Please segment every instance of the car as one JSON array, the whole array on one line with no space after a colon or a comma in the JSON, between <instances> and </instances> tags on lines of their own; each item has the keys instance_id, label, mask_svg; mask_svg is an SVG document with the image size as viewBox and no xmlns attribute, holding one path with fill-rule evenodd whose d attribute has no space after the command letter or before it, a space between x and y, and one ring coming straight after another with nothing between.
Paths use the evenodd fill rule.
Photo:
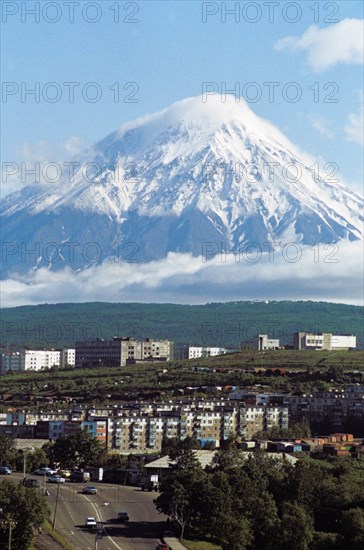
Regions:
<instances>
[{"instance_id":1,"label":"car","mask_svg":"<svg viewBox=\"0 0 364 550\"><path fill-rule=\"evenodd\" d=\"M65 478L57 474L56 474L48 477L48 482L51 483L65 483Z\"/></svg>"},{"instance_id":2,"label":"car","mask_svg":"<svg viewBox=\"0 0 364 550\"><path fill-rule=\"evenodd\" d=\"M0 469L0 474L3 475L10 475L12 473L12 469L10 467L6 466L1 466Z\"/></svg>"},{"instance_id":3,"label":"car","mask_svg":"<svg viewBox=\"0 0 364 550\"><path fill-rule=\"evenodd\" d=\"M53 469L49 467L42 467L40 468L34 472L35 475L44 476L44 475L49 476L56 474L56 470Z\"/></svg>"},{"instance_id":4,"label":"car","mask_svg":"<svg viewBox=\"0 0 364 550\"><path fill-rule=\"evenodd\" d=\"M85 486L83 490L83 493L86 494L96 495L98 491L96 487L94 486Z\"/></svg>"},{"instance_id":5,"label":"car","mask_svg":"<svg viewBox=\"0 0 364 550\"><path fill-rule=\"evenodd\" d=\"M85 524L86 527L91 528L96 528L97 524L95 517L89 516L90 517L86 517Z\"/></svg>"},{"instance_id":6,"label":"car","mask_svg":"<svg viewBox=\"0 0 364 550\"><path fill-rule=\"evenodd\" d=\"M160 543L156 546L156 550L170 550L170 546L168 544L164 543Z\"/></svg>"},{"instance_id":7,"label":"car","mask_svg":"<svg viewBox=\"0 0 364 550\"><path fill-rule=\"evenodd\" d=\"M124 511L118 513L118 520L122 523L127 523L129 521L129 517L128 512Z\"/></svg>"},{"instance_id":8,"label":"car","mask_svg":"<svg viewBox=\"0 0 364 550\"><path fill-rule=\"evenodd\" d=\"M63 477L68 478L71 476L71 471L66 469L61 469L59 470L58 470L56 475L59 475Z\"/></svg>"}]
</instances>

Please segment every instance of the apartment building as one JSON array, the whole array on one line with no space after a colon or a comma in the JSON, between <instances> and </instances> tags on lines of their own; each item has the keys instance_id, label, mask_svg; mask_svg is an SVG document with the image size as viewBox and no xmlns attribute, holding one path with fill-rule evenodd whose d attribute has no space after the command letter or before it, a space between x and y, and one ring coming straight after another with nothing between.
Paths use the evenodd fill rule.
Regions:
<instances>
[{"instance_id":1,"label":"apartment building","mask_svg":"<svg viewBox=\"0 0 364 550\"><path fill-rule=\"evenodd\" d=\"M89 434L103 445L108 446L109 426L108 427L109 422L109 418L100 418L96 419L81 422L81 430L87 430Z\"/></svg>"},{"instance_id":2,"label":"apartment building","mask_svg":"<svg viewBox=\"0 0 364 550\"><path fill-rule=\"evenodd\" d=\"M245 438L251 438L259 431L267 429L275 425L282 427L288 427L288 413L285 407L261 404L247 405L243 402L234 402L227 400L202 400L156 403L142 403L124 404L114 408L85 409L76 411L72 410L44 413L27 413L23 411L7 413L4 427L13 430L27 427L31 428L37 438L55 440L62 436L80 432L84 430L111 449L124 453L161 452L163 440L169 438L184 439L189 436L198 439L203 447L208 444L218 447L221 442L237 435Z\"/></svg>"},{"instance_id":3,"label":"apartment building","mask_svg":"<svg viewBox=\"0 0 364 550\"><path fill-rule=\"evenodd\" d=\"M61 367L61 351L57 350L29 350L25 352L25 370L33 370L38 371L51 368L52 367Z\"/></svg>"},{"instance_id":4,"label":"apartment building","mask_svg":"<svg viewBox=\"0 0 364 550\"><path fill-rule=\"evenodd\" d=\"M354 419L364 421L364 386L356 385L358 386L350 386L343 390L334 390L323 392L318 392L308 395L298 396L288 395L284 397L284 404L289 407L290 413L290 417L293 422L299 422L305 419L312 423L329 422L336 429L340 429L347 419Z\"/></svg>"},{"instance_id":5,"label":"apartment building","mask_svg":"<svg viewBox=\"0 0 364 550\"><path fill-rule=\"evenodd\" d=\"M243 438L248 440L254 438L256 433L260 431L266 431L276 426L280 428L288 428L289 416L288 407L260 405L248 405L242 404L240 410L239 435Z\"/></svg>"},{"instance_id":6,"label":"apartment building","mask_svg":"<svg viewBox=\"0 0 364 550\"><path fill-rule=\"evenodd\" d=\"M66 348L62 350L62 366L70 366L74 367L75 365L75 349L73 348Z\"/></svg>"},{"instance_id":7,"label":"apartment building","mask_svg":"<svg viewBox=\"0 0 364 550\"><path fill-rule=\"evenodd\" d=\"M155 340L149 339L143 340L137 340L127 337L115 337L111 340L98 339L93 341L80 341L76 342L75 363L77 368L82 368L92 366L111 366L118 367L143 361L167 361L173 359L173 342L166 340Z\"/></svg>"},{"instance_id":8,"label":"apartment building","mask_svg":"<svg viewBox=\"0 0 364 550\"><path fill-rule=\"evenodd\" d=\"M189 347L188 358L191 359L201 358L222 355L227 353L227 350L225 348L217 347L201 347L191 346L193 347Z\"/></svg>"},{"instance_id":9,"label":"apartment building","mask_svg":"<svg viewBox=\"0 0 364 550\"><path fill-rule=\"evenodd\" d=\"M21 371L25 371L25 354L20 352L15 352L13 353L5 353L1 354L0 359L0 374L5 374L6 372Z\"/></svg>"},{"instance_id":10,"label":"apartment building","mask_svg":"<svg viewBox=\"0 0 364 550\"><path fill-rule=\"evenodd\" d=\"M316 334L303 332L294 333L294 339L293 341L294 349L301 350L348 350L356 348L356 336L352 335L334 335L331 333L320 333Z\"/></svg>"},{"instance_id":11,"label":"apartment building","mask_svg":"<svg viewBox=\"0 0 364 550\"><path fill-rule=\"evenodd\" d=\"M75 349L53 350L27 350L23 352L3 353L0 357L0 373L3 374L13 371L24 371L28 370L39 371L51 368L55 366L60 367L66 364L74 366L75 362Z\"/></svg>"}]
</instances>

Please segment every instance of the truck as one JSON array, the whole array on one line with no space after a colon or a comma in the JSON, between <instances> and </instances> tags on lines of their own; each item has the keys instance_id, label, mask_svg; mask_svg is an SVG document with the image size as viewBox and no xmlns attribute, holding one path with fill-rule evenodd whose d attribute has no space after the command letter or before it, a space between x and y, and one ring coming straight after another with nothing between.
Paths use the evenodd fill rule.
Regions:
<instances>
[{"instance_id":1,"label":"truck","mask_svg":"<svg viewBox=\"0 0 364 550\"><path fill-rule=\"evenodd\" d=\"M158 491L159 488L158 475L152 475L148 478L144 478L140 483L141 490L146 491Z\"/></svg>"},{"instance_id":2,"label":"truck","mask_svg":"<svg viewBox=\"0 0 364 550\"><path fill-rule=\"evenodd\" d=\"M76 470L71 472L70 479L71 482L89 482L91 477L89 472L85 472L81 470Z\"/></svg>"},{"instance_id":3,"label":"truck","mask_svg":"<svg viewBox=\"0 0 364 550\"><path fill-rule=\"evenodd\" d=\"M90 474L90 481L96 482L103 481L103 477L104 471L102 467L88 467L87 470Z\"/></svg>"}]
</instances>

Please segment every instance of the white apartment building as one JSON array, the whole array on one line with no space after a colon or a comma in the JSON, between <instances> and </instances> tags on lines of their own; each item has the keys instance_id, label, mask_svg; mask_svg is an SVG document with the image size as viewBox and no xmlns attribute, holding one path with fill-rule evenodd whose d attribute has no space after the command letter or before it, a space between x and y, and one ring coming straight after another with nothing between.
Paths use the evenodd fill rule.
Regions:
<instances>
[{"instance_id":1,"label":"white apartment building","mask_svg":"<svg viewBox=\"0 0 364 550\"><path fill-rule=\"evenodd\" d=\"M334 335L331 333L321 333L317 334L302 332L294 333L294 348L298 350L347 350L356 348L356 336L352 335Z\"/></svg>"},{"instance_id":2,"label":"white apartment building","mask_svg":"<svg viewBox=\"0 0 364 550\"><path fill-rule=\"evenodd\" d=\"M217 347L201 347L191 346L193 347L189 347L189 359L192 359L208 357L222 355L227 353L227 350L225 348Z\"/></svg>"},{"instance_id":3,"label":"white apartment building","mask_svg":"<svg viewBox=\"0 0 364 550\"><path fill-rule=\"evenodd\" d=\"M24 352L18 352L7 354L1 354L1 373L5 373L11 371L18 371L31 370L38 371L50 368L54 366L61 367L61 360L62 352L58 350L27 350Z\"/></svg>"},{"instance_id":4,"label":"white apartment building","mask_svg":"<svg viewBox=\"0 0 364 550\"><path fill-rule=\"evenodd\" d=\"M61 351L53 350L25 350L25 370L32 370L39 371L44 369L48 369L55 366L60 367L61 365Z\"/></svg>"},{"instance_id":5,"label":"white apartment building","mask_svg":"<svg viewBox=\"0 0 364 550\"><path fill-rule=\"evenodd\" d=\"M67 365L75 367L75 356L76 350L73 348L66 348L62 350L62 366L66 366Z\"/></svg>"},{"instance_id":6,"label":"white apartment building","mask_svg":"<svg viewBox=\"0 0 364 550\"><path fill-rule=\"evenodd\" d=\"M58 367L67 365L74 366L75 364L75 349L69 348L70 349L56 350L27 350L23 352L16 352L0 355L0 373L4 373L12 371L16 371L33 370L37 371L50 368L54 366Z\"/></svg>"}]
</instances>

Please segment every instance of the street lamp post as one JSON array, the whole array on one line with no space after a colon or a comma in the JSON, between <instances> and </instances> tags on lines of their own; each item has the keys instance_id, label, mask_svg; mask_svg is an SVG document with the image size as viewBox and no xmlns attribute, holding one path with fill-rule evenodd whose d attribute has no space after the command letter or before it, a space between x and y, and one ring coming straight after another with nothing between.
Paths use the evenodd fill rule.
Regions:
<instances>
[{"instance_id":1,"label":"street lamp post","mask_svg":"<svg viewBox=\"0 0 364 550\"><path fill-rule=\"evenodd\" d=\"M0 519L0 525L3 526L8 526L9 530L8 541L8 550L11 550L12 542L12 529L17 525L16 521L12 520L10 516L5 516L5 518L4 519ZM4 511L0 507L0 513Z\"/></svg>"},{"instance_id":2,"label":"street lamp post","mask_svg":"<svg viewBox=\"0 0 364 550\"><path fill-rule=\"evenodd\" d=\"M26 475L26 460L27 452L32 451L35 449L32 447L28 447L23 449L23 479L25 479Z\"/></svg>"},{"instance_id":3,"label":"street lamp post","mask_svg":"<svg viewBox=\"0 0 364 550\"><path fill-rule=\"evenodd\" d=\"M16 526L16 522L12 520L9 519L8 521L9 529L8 549L9 550L11 550L12 536L12 528Z\"/></svg>"}]
</instances>

